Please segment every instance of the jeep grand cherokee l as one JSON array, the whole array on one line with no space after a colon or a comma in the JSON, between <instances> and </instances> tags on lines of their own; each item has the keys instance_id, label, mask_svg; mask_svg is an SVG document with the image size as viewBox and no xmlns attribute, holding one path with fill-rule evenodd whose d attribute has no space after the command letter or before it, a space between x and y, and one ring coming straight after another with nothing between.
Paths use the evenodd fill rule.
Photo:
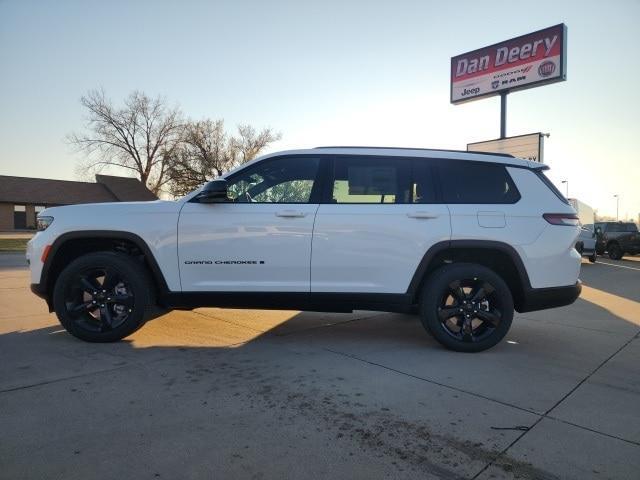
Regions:
<instances>
[{"instance_id":1,"label":"jeep grand cherokee l","mask_svg":"<svg viewBox=\"0 0 640 480\"><path fill-rule=\"evenodd\" d=\"M543 174L544 165L503 155L417 149L354 147L326 147L269 154L246 164L177 201L77 205L45 209L38 218L40 232L28 243L32 290L45 299L69 333L90 342L110 342L128 336L144 324L146 307L156 304L166 308L187 309L205 306L244 308L267 308L346 312L356 309L419 313L423 326L445 347L460 351L479 351L492 347L507 334L515 311L524 312L571 304L580 294L580 254L573 248L580 229L575 211Z\"/></svg>"}]
</instances>

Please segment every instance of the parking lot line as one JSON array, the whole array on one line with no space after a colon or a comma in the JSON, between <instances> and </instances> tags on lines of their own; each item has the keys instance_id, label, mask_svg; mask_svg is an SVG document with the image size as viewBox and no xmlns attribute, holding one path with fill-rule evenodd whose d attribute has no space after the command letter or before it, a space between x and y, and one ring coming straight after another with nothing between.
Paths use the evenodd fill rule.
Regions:
<instances>
[{"instance_id":1,"label":"parking lot line","mask_svg":"<svg viewBox=\"0 0 640 480\"><path fill-rule=\"evenodd\" d=\"M614 264L600 261L596 262L601 265L606 265L620 268L624 268L633 270L640 271L640 268L632 267L627 266L623 265Z\"/></svg>"}]
</instances>

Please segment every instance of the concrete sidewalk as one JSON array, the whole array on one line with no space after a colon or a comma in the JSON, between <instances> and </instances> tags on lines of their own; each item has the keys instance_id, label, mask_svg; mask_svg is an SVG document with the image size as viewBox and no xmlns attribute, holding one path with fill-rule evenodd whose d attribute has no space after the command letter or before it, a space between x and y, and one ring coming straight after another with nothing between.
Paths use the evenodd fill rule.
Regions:
<instances>
[{"instance_id":1,"label":"concrete sidewalk","mask_svg":"<svg viewBox=\"0 0 640 480\"><path fill-rule=\"evenodd\" d=\"M101 345L79 342L64 332L42 302L29 292L25 267L9 266L0 269L0 381L1 477L6 478L390 478L594 478L637 479L640 468L640 270L622 267L638 263L608 261L611 265L583 263L584 296L571 307L517 316L507 340L488 352L467 355L444 350L424 332L416 316L370 312L337 314L209 309L169 313L149 323L125 342Z\"/></svg>"}]
</instances>

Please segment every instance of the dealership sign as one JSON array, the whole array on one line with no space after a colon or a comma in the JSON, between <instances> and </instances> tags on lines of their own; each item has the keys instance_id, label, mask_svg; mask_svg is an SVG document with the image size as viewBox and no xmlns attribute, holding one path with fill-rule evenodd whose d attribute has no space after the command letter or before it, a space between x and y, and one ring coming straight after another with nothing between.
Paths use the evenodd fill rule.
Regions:
<instances>
[{"instance_id":1,"label":"dealership sign","mask_svg":"<svg viewBox=\"0 0 640 480\"><path fill-rule=\"evenodd\" d=\"M451 58L451 78L450 91L451 103L459 103L480 98L565 80L566 76L566 52L567 30L564 24L554 26Z\"/></svg>"},{"instance_id":2,"label":"dealership sign","mask_svg":"<svg viewBox=\"0 0 640 480\"><path fill-rule=\"evenodd\" d=\"M480 152L503 153L512 155L516 157L538 162L543 163L543 140L544 134L540 133L533 133L524 135L467 144L467 151L472 152Z\"/></svg>"}]
</instances>

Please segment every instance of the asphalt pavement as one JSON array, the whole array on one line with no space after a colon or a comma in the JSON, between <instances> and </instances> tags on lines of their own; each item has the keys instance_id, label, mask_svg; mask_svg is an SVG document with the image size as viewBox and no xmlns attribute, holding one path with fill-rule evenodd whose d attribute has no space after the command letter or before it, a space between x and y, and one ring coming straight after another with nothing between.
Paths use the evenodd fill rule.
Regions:
<instances>
[{"instance_id":1,"label":"asphalt pavement","mask_svg":"<svg viewBox=\"0 0 640 480\"><path fill-rule=\"evenodd\" d=\"M0 255L0 479L204 478L304 478L587 479L640 479L640 257L582 265L584 286L582 297L571 307L517 315L505 342L481 354L462 354L444 350L422 328L416 316L375 312L343 314L218 309L172 312L155 319L125 341L113 344L88 344L70 337L28 288L28 273L20 255Z\"/></svg>"}]
</instances>

